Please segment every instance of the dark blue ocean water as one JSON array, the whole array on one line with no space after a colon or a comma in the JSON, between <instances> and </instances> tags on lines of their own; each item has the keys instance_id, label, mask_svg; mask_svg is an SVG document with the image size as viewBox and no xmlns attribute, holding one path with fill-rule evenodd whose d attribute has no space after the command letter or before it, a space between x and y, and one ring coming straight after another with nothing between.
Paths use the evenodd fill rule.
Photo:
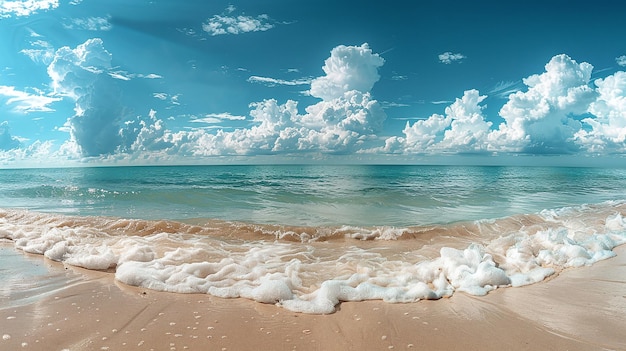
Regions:
<instances>
[{"instance_id":1,"label":"dark blue ocean water","mask_svg":"<svg viewBox=\"0 0 626 351\"><path fill-rule=\"evenodd\" d=\"M128 167L0 170L0 208L19 208L42 212L145 219L182 219L204 218L257 223L320 226L339 225L382 226L401 226L449 223L461 221L496 218L535 212L546 209L626 199L626 169L598 168L403 166L265 165L252 166Z\"/></svg>"}]
</instances>

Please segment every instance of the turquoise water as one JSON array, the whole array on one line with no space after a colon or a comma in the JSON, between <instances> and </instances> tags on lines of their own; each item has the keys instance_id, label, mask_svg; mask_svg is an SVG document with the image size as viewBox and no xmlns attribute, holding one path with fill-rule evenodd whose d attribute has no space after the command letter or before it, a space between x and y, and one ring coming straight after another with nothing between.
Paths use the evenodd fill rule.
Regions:
<instances>
[{"instance_id":1,"label":"turquoise water","mask_svg":"<svg viewBox=\"0 0 626 351\"><path fill-rule=\"evenodd\" d=\"M626 169L527 167L356 166L205 166L201 167L140 167L0 170L0 243L9 243L20 250L84 268L111 271L118 282L150 289L180 293L203 293L230 298L240 297L277 305L297 313L332 313L342 301L382 300L389 302L409 302L447 297L458 291L480 296L500 287L518 287L538 282L567 268L585 266L614 256L612 248L626 243Z\"/></svg>"},{"instance_id":2,"label":"turquoise water","mask_svg":"<svg viewBox=\"0 0 626 351\"><path fill-rule=\"evenodd\" d=\"M256 223L317 226L341 225L394 226L422 225L504 217L518 214L533 213L546 209L626 199L626 170L594 168L395 166L205 166L183 167L130 167L0 170L0 208L19 208L43 212L145 219L163 219L180 220L194 218L205 218Z\"/></svg>"}]
</instances>

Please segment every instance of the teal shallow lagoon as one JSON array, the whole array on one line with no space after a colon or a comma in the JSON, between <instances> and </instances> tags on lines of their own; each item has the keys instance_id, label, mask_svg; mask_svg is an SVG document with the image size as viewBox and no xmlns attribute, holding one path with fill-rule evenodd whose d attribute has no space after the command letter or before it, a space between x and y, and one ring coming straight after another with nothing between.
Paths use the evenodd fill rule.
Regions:
<instances>
[{"instance_id":1,"label":"teal shallow lagoon","mask_svg":"<svg viewBox=\"0 0 626 351\"><path fill-rule=\"evenodd\" d=\"M121 283L158 290L182 293L205 293L225 298L243 297L260 302L277 304L292 311L310 313L331 313L341 301L383 300L389 302L408 302L445 297L459 291L480 296L500 287L534 284L567 268L588 265L613 256L612 248L626 242L626 170L594 168L393 166L200 166L196 167L132 167L1 170L0 238L21 250L79 267L111 271Z\"/></svg>"}]
</instances>

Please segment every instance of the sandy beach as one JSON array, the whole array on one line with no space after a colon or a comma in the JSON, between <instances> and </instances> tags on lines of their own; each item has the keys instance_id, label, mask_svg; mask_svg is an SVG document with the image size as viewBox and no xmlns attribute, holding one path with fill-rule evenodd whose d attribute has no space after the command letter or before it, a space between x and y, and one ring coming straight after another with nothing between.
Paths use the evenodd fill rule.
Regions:
<instances>
[{"instance_id":1,"label":"sandy beach","mask_svg":"<svg viewBox=\"0 0 626 351\"><path fill-rule=\"evenodd\" d=\"M442 350L625 350L626 346L623 330L626 311L626 246L616 247L617 257L583 268L566 270L556 278L527 287L499 289L484 297L476 297L458 292L448 299L407 304L392 304L374 301L370 302L342 303L336 313L328 315L310 315L294 313L275 306L262 304L242 299L221 299L205 295L163 293L131 287L115 282L111 273L89 271L46 260L42 256L26 255L5 244L0 251L6 272L8 261L21 266L12 268L29 273L19 278L14 270L10 275L13 279L2 284L0 306L1 335L0 349L5 350L385 350L393 349Z\"/></svg>"}]
</instances>

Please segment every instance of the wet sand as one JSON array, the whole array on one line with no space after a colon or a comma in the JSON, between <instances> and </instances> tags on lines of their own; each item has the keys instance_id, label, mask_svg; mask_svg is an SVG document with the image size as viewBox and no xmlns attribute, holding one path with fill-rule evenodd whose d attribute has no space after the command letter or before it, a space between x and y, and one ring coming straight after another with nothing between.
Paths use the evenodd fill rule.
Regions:
<instances>
[{"instance_id":1,"label":"wet sand","mask_svg":"<svg viewBox=\"0 0 626 351\"><path fill-rule=\"evenodd\" d=\"M377 301L341 304L337 312L330 315L305 315L242 299L225 300L204 295L163 293L131 287L115 282L111 273L87 271L47 260L40 256L26 255L3 243L0 247L0 269L2 281L0 291L0 350L391 350L626 350L624 332L626 309L626 245L616 248L617 257L600 262L591 267L566 270L556 278L527 287L499 289L482 298L459 293L448 299L407 304L390 304Z\"/></svg>"}]
</instances>

